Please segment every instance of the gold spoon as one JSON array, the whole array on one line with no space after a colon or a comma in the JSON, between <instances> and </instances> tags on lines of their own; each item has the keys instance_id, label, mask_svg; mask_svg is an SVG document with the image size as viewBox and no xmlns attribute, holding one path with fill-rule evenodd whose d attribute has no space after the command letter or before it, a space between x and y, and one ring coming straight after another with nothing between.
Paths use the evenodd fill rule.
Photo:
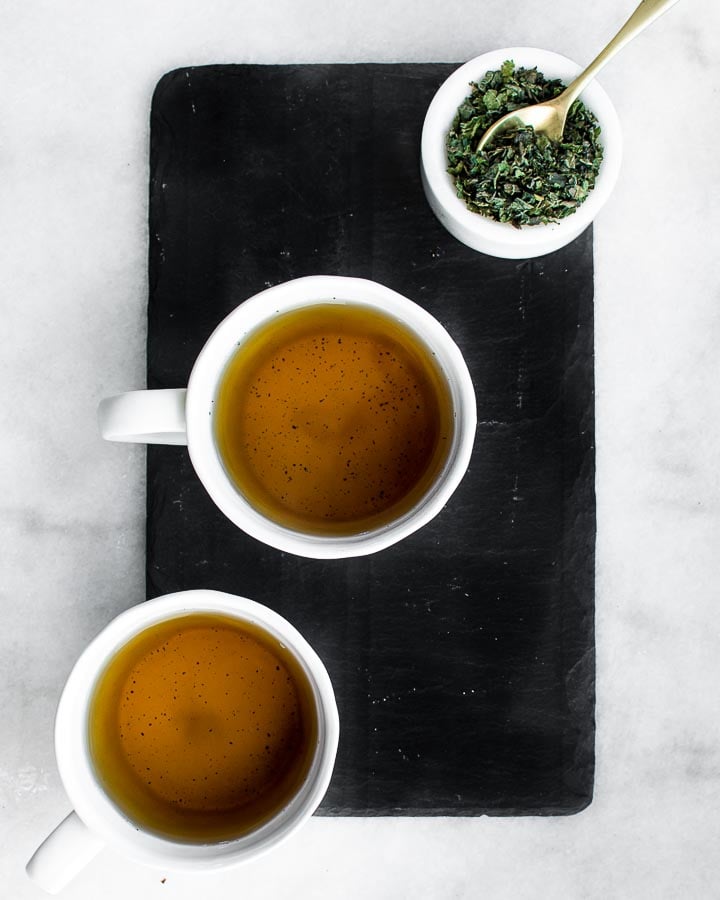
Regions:
<instances>
[{"instance_id":1,"label":"gold spoon","mask_svg":"<svg viewBox=\"0 0 720 900\"><path fill-rule=\"evenodd\" d=\"M580 75L559 95L554 99L512 111L501 117L484 132L477 146L478 153L498 135L504 132L526 126L532 126L536 133L544 133L552 142L559 142L562 138L568 111L572 104L587 85L616 53L678 1L676 0L641 0L639 5L617 34Z\"/></svg>"}]
</instances>

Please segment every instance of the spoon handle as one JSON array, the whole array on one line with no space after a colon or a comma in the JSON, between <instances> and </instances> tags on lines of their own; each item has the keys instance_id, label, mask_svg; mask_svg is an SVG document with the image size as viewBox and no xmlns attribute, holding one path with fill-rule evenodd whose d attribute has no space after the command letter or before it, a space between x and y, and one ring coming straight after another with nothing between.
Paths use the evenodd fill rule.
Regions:
<instances>
[{"instance_id":1,"label":"spoon handle","mask_svg":"<svg viewBox=\"0 0 720 900\"><path fill-rule=\"evenodd\" d=\"M650 25L661 15L674 5L679 0L642 0L637 8L615 36L587 67L566 89L562 94L564 103L568 108L589 82L595 78L597 74L622 48Z\"/></svg>"}]
</instances>

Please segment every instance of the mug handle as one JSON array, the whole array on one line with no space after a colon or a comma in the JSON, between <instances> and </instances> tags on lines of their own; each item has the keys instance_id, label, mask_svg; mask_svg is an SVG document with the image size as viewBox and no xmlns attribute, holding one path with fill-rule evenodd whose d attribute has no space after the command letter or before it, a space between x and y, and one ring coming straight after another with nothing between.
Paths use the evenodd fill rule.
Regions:
<instances>
[{"instance_id":1,"label":"mug handle","mask_svg":"<svg viewBox=\"0 0 720 900\"><path fill-rule=\"evenodd\" d=\"M26 873L33 882L50 894L57 894L90 862L105 845L103 841L89 830L74 811L62 821L37 849L26 865Z\"/></svg>"},{"instance_id":2,"label":"mug handle","mask_svg":"<svg viewBox=\"0 0 720 900\"><path fill-rule=\"evenodd\" d=\"M124 442L173 445L187 445L185 408L187 389L159 389L133 391L103 399L98 408L98 420L102 437L107 440Z\"/></svg>"}]
</instances>

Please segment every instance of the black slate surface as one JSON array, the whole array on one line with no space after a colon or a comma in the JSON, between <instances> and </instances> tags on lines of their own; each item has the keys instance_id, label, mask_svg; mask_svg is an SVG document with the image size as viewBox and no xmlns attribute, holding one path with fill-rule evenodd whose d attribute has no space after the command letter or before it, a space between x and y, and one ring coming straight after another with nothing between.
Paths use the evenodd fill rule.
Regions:
<instances>
[{"instance_id":1,"label":"black slate surface","mask_svg":"<svg viewBox=\"0 0 720 900\"><path fill-rule=\"evenodd\" d=\"M463 484L437 519L411 538L370 558L324 562L301 559L266 547L240 532L216 510L192 470L185 448L155 447L148 449L147 596L205 586L245 595L275 608L298 627L322 655L334 683L342 722L336 770L321 815L569 814L583 809L592 799L594 762L594 539L593 264L591 229L562 251L531 261L498 260L471 251L444 231L429 211L420 186L418 156L423 115L435 90L454 65L365 65L215 66L173 71L162 78L154 95L151 123L150 268L148 387L184 387L196 355L215 325L241 301L269 285L307 274L345 274L375 279L416 300L443 322L466 356L477 391L479 422L473 459Z\"/></svg>"}]
</instances>

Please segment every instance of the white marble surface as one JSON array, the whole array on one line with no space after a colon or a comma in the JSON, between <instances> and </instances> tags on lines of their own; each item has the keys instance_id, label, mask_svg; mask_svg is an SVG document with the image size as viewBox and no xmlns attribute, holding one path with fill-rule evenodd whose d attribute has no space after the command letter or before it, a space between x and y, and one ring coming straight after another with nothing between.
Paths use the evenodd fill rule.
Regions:
<instances>
[{"instance_id":1,"label":"white marble surface","mask_svg":"<svg viewBox=\"0 0 720 900\"><path fill-rule=\"evenodd\" d=\"M597 762L595 802L573 818L316 820L275 855L233 872L201 878L166 877L104 851L64 894L68 898L357 898L706 898L720 896L720 627L717 616L720 519L720 178L718 174L720 4L684 0L620 55L600 77L622 119L627 152L616 193L596 223L597 491ZM631 11L633 0L596 3L484 0L349 2L345 0L208 0L204 3L127 0L6 0L0 7L0 188L1 420L2 628L0 632L0 896L18 900L43 896L24 877L24 860L69 808L53 759L52 722L62 684L78 652L111 616L143 598L144 450L100 442L94 408L104 394L144 385L148 111L153 84L175 66L218 62L363 61L460 61L497 46L530 43L588 61Z\"/></svg>"}]
</instances>

